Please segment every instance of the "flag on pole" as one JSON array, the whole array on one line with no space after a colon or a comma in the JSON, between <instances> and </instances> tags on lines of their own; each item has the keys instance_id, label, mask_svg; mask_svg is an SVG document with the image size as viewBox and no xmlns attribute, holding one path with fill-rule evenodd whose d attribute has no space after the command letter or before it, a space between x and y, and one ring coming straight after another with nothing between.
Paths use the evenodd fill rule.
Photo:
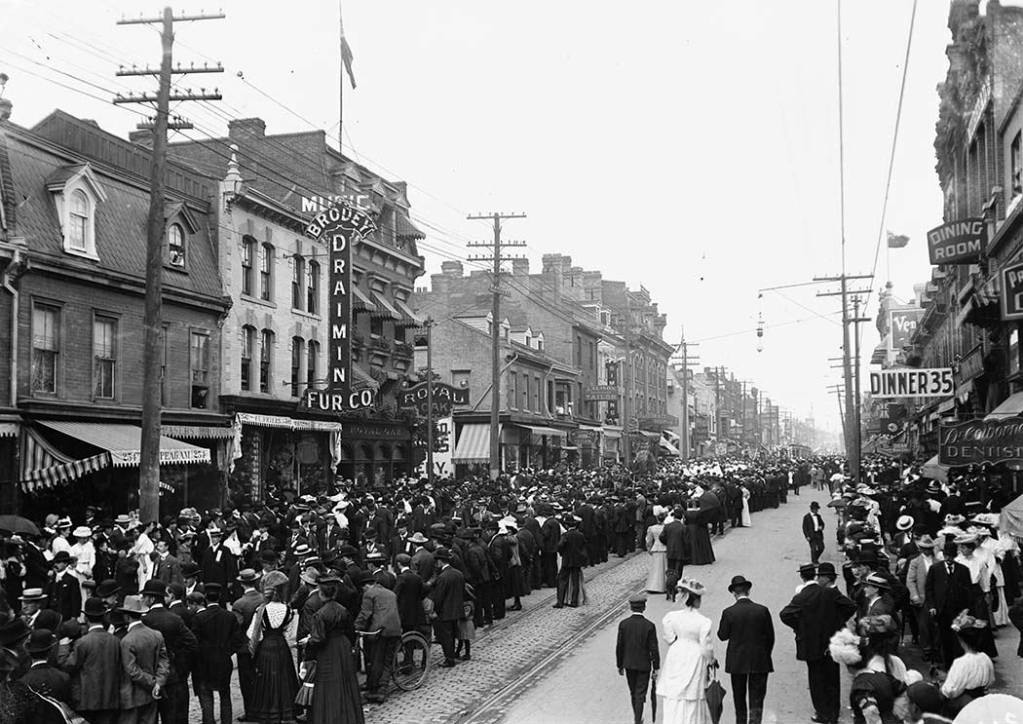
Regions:
<instances>
[{"instance_id":1,"label":"flag on pole","mask_svg":"<svg viewBox=\"0 0 1023 724\"><path fill-rule=\"evenodd\" d=\"M356 80L355 82L352 66L353 58L353 54L345 36L343 21L339 13L340 41L340 46L341 58L346 72L350 80L352 88L356 89Z\"/></svg>"},{"instance_id":2,"label":"flag on pole","mask_svg":"<svg viewBox=\"0 0 1023 724\"><path fill-rule=\"evenodd\" d=\"M897 235L890 231L887 231L887 244L888 248L901 248L906 247L909 241L909 237L905 235Z\"/></svg>"}]
</instances>

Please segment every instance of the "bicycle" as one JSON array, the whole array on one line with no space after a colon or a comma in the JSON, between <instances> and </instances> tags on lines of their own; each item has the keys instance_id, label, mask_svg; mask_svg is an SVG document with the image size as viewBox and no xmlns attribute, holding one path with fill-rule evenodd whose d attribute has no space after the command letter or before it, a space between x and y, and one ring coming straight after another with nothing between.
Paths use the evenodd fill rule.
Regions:
<instances>
[{"instance_id":1,"label":"bicycle","mask_svg":"<svg viewBox=\"0 0 1023 724\"><path fill-rule=\"evenodd\" d=\"M426 680L431 666L430 649L430 641L421 633L414 630L405 632L400 638L391 662L391 677L397 687L404 691L411 691L420 688ZM379 636L379 630L371 632L357 631L357 648L361 649L362 639L373 640Z\"/></svg>"}]
</instances>

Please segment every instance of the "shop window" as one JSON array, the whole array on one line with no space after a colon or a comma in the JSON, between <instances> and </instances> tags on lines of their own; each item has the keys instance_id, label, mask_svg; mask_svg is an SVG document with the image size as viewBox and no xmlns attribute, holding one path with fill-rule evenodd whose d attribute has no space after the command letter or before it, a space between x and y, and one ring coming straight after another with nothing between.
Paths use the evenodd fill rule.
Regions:
<instances>
[{"instance_id":1,"label":"shop window","mask_svg":"<svg viewBox=\"0 0 1023 724\"><path fill-rule=\"evenodd\" d=\"M190 354L191 390L190 407L200 409L207 409L208 405L209 380L210 374L210 335L204 331L191 331L190 336Z\"/></svg>"},{"instance_id":2,"label":"shop window","mask_svg":"<svg viewBox=\"0 0 1023 724\"><path fill-rule=\"evenodd\" d=\"M1023 193L1023 135L1018 131L1011 144L1010 156L1011 164L1011 176L1012 192L1011 196L1015 197Z\"/></svg>"},{"instance_id":3,"label":"shop window","mask_svg":"<svg viewBox=\"0 0 1023 724\"><path fill-rule=\"evenodd\" d=\"M95 399L114 399L115 395L117 360L117 320L109 317L95 316L93 330L93 394Z\"/></svg>"},{"instance_id":4,"label":"shop window","mask_svg":"<svg viewBox=\"0 0 1023 724\"><path fill-rule=\"evenodd\" d=\"M274 334L271 330L264 329L261 333L260 338L259 373L259 391L262 393L268 393L272 392L271 379L272 367L271 362L273 350Z\"/></svg>"},{"instance_id":5,"label":"shop window","mask_svg":"<svg viewBox=\"0 0 1023 724\"><path fill-rule=\"evenodd\" d=\"M241 391L252 391L252 386L251 371L256 331L254 327L246 325L242 329L241 367L240 371Z\"/></svg>"},{"instance_id":6,"label":"shop window","mask_svg":"<svg viewBox=\"0 0 1023 724\"><path fill-rule=\"evenodd\" d=\"M291 393L293 397L298 397L300 393L300 386L301 382L300 378L302 370L302 355L305 342L303 338L297 336L292 338L291 373Z\"/></svg>"},{"instance_id":7,"label":"shop window","mask_svg":"<svg viewBox=\"0 0 1023 724\"><path fill-rule=\"evenodd\" d=\"M259 287L259 298L266 301L272 301L272 292L274 256L275 251L273 245L266 243L262 243L260 250Z\"/></svg>"},{"instance_id":8,"label":"shop window","mask_svg":"<svg viewBox=\"0 0 1023 724\"><path fill-rule=\"evenodd\" d=\"M319 314L319 307L318 300L320 281L320 267L318 263L310 260L307 265L306 294L307 298L306 303L306 311L312 314Z\"/></svg>"},{"instance_id":9,"label":"shop window","mask_svg":"<svg viewBox=\"0 0 1023 724\"><path fill-rule=\"evenodd\" d=\"M307 350L307 385L311 387L319 384L318 361L320 350L320 343L315 340L309 340Z\"/></svg>"},{"instance_id":10,"label":"shop window","mask_svg":"<svg viewBox=\"0 0 1023 724\"><path fill-rule=\"evenodd\" d=\"M242 241L242 294L252 296L255 290L254 281L254 262L257 242L252 236L245 236Z\"/></svg>"},{"instance_id":11,"label":"shop window","mask_svg":"<svg viewBox=\"0 0 1023 724\"><path fill-rule=\"evenodd\" d=\"M50 305L35 303L32 310L32 364L31 373L33 394L57 395L58 368L60 349L60 336L61 308Z\"/></svg>"},{"instance_id":12,"label":"shop window","mask_svg":"<svg viewBox=\"0 0 1023 724\"><path fill-rule=\"evenodd\" d=\"M180 224L175 223L170 225L168 232L168 262L170 266L181 269L184 269L186 265L186 251L184 230Z\"/></svg>"},{"instance_id":13,"label":"shop window","mask_svg":"<svg viewBox=\"0 0 1023 724\"><path fill-rule=\"evenodd\" d=\"M292 300L292 309L303 309L304 295L304 290L303 286L305 277L305 261L303 257L296 254L293 258Z\"/></svg>"}]
</instances>

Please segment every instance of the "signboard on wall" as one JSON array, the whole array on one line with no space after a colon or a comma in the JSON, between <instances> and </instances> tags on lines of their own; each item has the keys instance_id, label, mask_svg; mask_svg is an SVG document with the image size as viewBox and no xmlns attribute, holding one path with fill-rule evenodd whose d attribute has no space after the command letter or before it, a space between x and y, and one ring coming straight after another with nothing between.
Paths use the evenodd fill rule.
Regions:
<instances>
[{"instance_id":1,"label":"signboard on wall","mask_svg":"<svg viewBox=\"0 0 1023 724\"><path fill-rule=\"evenodd\" d=\"M334 205L316 215L306 229L306 236L326 243L328 259L328 341L326 390L308 389L302 400L303 406L314 410L331 412L371 407L374 403L375 391L371 389L354 390L351 381L352 333L352 249L354 244L377 230L377 225L369 215L352 207L345 200L339 200Z\"/></svg>"},{"instance_id":2,"label":"signboard on wall","mask_svg":"<svg viewBox=\"0 0 1023 724\"><path fill-rule=\"evenodd\" d=\"M1003 320L1023 320L1023 263L1017 263L1004 268L1001 273L1002 277L1001 312Z\"/></svg>"},{"instance_id":3,"label":"signboard on wall","mask_svg":"<svg viewBox=\"0 0 1023 724\"><path fill-rule=\"evenodd\" d=\"M461 388L440 382L434 382L432 392L433 414L437 416L450 415L454 405L469 405L469 389L465 387ZM400 392L400 408L414 408L422 417L427 417L429 413L429 406L428 402L429 392L427 382L421 382Z\"/></svg>"},{"instance_id":4,"label":"signboard on wall","mask_svg":"<svg viewBox=\"0 0 1023 724\"><path fill-rule=\"evenodd\" d=\"M897 351L908 345L911 338L924 314L925 310L921 308L907 308L905 309L892 309L889 313L889 322L891 349Z\"/></svg>"},{"instance_id":5,"label":"signboard on wall","mask_svg":"<svg viewBox=\"0 0 1023 724\"><path fill-rule=\"evenodd\" d=\"M947 223L930 230L927 234L929 256L931 265L955 265L976 263L987 248L987 226L982 218L966 218Z\"/></svg>"},{"instance_id":6,"label":"signboard on wall","mask_svg":"<svg viewBox=\"0 0 1023 724\"><path fill-rule=\"evenodd\" d=\"M1001 420L975 420L952 425L939 424L939 462L943 465L952 466L1013 461L1023 461L1023 418L1010 418Z\"/></svg>"},{"instance_id":7,"label":"signboard on wall","mask_svg":"<svg viewBox=\"0 0 1023 724\"><path fill-rule=\"evenodd\" d=\"M453 448L453 419L450 415L436 420L436 426L433 458L435 475L440 476L453 473L454 467L452 462ZM423 461L417 469L417 475L426 476L425 468L427 464L427 459L424 455Z\"/></svg>"},{"instance_id":8,"label":"signboard on wall","mask_svg":"<svg viewBox=\"0 0 1023 724\"><path fill-rule=\"evenodd\" d=\"M870 395L875 398L928 397L950 397L954 391L953 372L951 368L898 368L870 372Z\"/></svg>"},{"instance_id":9,"label":"signboard on wall","mask_svg":"<svg viewBox=\"0 0 1023 724\"><path fill-rule=\"evenodd\" d=\"M612 401L617 401L620 394L616 385L599 385L588 387L584 389L584 400L589 401L603 402Z\"/></svg>"}]
</instances>

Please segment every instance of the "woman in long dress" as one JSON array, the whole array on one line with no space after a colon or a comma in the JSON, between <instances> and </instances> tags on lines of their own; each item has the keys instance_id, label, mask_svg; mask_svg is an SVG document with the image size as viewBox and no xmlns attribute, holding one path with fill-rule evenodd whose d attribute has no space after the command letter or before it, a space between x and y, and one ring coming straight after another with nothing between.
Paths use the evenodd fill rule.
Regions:
<instances>
[{"instance_id":1,"label":"woman in long dress","mask_svg":"<svg viewBox=\"0 0 1023 724\"><path fill-rule=\"evenodd\" d=\"M666 545L660 542L659 537L663 530L667 512L661 509L656 516L656 523L647 529L646 546L650 558L648 576L645 587L646 592L659 593L665 593L666 553Z\"/></svg>"},{"instance_id":2,"label":"woman in long dress","mask_svg":"<svg viewBox=\"0 0 1023 724\"><path fill-rule=\"evenodd\" d=\"M265 575L261 585L267 602L255 612L248 632L250 652L253 656L253 666L255 673L252 704L247 713L261 724L288 724L295 721L295 702L299 687L295 664L291 649L294 645L298 618L296 614L283 600L284 590L288 583L288 576L278 571L273 571Z\"/></svg>"},{"instance_id":3,"label":"woman in long dress","mask_svg":"<svg viewBox=\"0 0 1023 724\"><path fill-rule=\"evenodd\" d=\"M685 532L690 554L689 565L705 565L712 564L715 560L707 521L717 514L718 508L701 511L699 502L695 499L690 500L685 513ZM713 493L709 493L713 497Z\"/></svg>"},{"instance_id":4,"label":"woman in long dress","mask_svg":"<svg viewBox=\"0 0 1023 724\"><path fill-rule=\"evenodd\" d=\"M313 696L307 719L308 724L364 724L364 718L351 642L355 635L354 622L348 611L336 600L341 582L335 574L328 574L319 579L320 590L326 601L314 614L305 653L306 662L316 661Z\"/></svg>"},{"instance_id":5,"label":"woman in long dress","mask_svg":"<svg viewBox=\"0 0 1023 724\"><path fill-rule=\"evenodd\" d=\"M711 718L705 695L708 679L709 666L716 665L711 640L712 621L698 612L706 588L698 582L684 578L678 582L679 600L683 601L681 608L670 611L664 617L662 624L664 638L670 645L656 683L656 694L664 699L663 724L711 724Z\"/></svg>"},{"instance_id":6,"label":"woman in long dress","mask_svg":"<svg viewBox=\"0 0 1023 724\"><path fill-rule=\"evenodd\" d=\"M752 527L752 522L749 503L751 495L750 491L747 486L744 484L740 486L742 494L741 527Z\"/></svg>"}]
</instances>

